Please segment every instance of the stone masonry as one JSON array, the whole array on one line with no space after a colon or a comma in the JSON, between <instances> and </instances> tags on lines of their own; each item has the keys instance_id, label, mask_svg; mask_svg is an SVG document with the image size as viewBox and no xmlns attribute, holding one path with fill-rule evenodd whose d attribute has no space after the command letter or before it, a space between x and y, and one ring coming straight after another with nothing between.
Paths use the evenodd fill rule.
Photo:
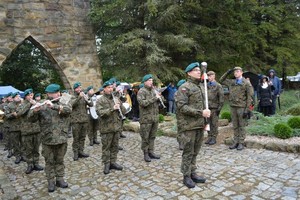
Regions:
<instances>
[{"instance_id":1,"label":"stone masonry","mask_svg":"<svg viewBox=\"0 0 300 200\"><path fill-rule=\"evenodd\" d=\"M66 88L70 89L74 82L80 81L84 87L90 85L94 85L98 89L102 81L100 65L96 49L95 35L93 33L92 27L88 20L88 12L90 8L90 4L89 0L0 0L0 65L6 60L15 48L27 39L40 48L54 64Z\"/></svg>"}]
</instances>

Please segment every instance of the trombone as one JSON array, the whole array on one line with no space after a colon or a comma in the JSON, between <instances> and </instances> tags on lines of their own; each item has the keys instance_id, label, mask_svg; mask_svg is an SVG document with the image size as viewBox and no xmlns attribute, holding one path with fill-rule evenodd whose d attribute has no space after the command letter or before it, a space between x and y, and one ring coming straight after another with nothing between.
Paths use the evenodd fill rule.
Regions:
<instances>
[{"instance_id":1,"label":"trombone","mask_svg":"<svg viewBox=\"0 0 300 200\"><path fill-rule=\"evenodd\" d=\"M123 119L121 120L125 120L126 118L123 114L121 108L121 104L119 108L120 109L118 109L120 117ZM120 103L118 101L117 99L113 93L112 91L111 95L112 93L113 100L115 105Z\"/></svg>"}]
</instances>

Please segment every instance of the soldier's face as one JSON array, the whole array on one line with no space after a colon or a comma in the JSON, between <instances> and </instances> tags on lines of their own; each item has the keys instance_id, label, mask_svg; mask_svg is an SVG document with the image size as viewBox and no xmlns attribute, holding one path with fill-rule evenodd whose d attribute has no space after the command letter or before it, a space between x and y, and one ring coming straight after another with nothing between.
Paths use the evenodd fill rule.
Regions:
<instances>
[{"instance_id":1,"label":"soldier's face","mask_svg":"<svg viewBox=\"0 0 300 200\"><path fill-rule=\"evenodd\" d=\"M60 92L58 91L59 92L51 93L47 93L48 98L51 99L55 99L59 97L60 97Z\"/></svg>"},{"instance_id":2,"label":"soldier's face","mask_svg":"<svg viewBox=\"0 0 300 200\"><path fill-rule=\"evenodd\" d=\"M215 81L215 75L209 75L208 78L209 81L212 82L210 81Z\"/></svg>"},{"instance_id":3,"label":"soldier's face","mask_svg":"<svg viewBox=\"0 0 300 200\"><path fill-rule=\"evenodd\" d=\"M243 73L241 70L235 70L234 73L235 78L241 78Z\"/></svg>"},{"instance_id":4,"label":"soldier's face","mask_svg":"<svg viewBox=\"0 0 300 200\"><path fill-rule=\"evenodd\" d=\"M200 79L201 77L201 71L199 67L195 67L194 69L189 72L188 71L188 75L196 79Z\"/></svg>"},{"instance_id":5,"label":"soldier's face","mask_svg":"<svg viewBox=\"0 0 300 200\"><path fill-rule=\"evenodd\" d=\"M93 95L95 93L93 89L90 89L88 92L88 94Z\"/></svg>"},{"instance_id":6,"label":"soldier's face","mask_svg":"<svg viewBox=\"0 0 300 200\"><path fill-rule=\"evenodd\" d=\"M16 102L20 102L21 100L20 95L17 95L12 99Z\"/></svg>"},{"instance_id":7,"label":"soldier's face","mask_svg":"<svg viewBox=\"0 0 300 200\"><path fill-rule=\"evenodd\" d=\"M7 99L7 101L12 102L13 100L13 99L10 95Z\"/></svg>"},{"instance_id":8,"label":"soldier's face","mask_svg":"<svg viewBox=\"0 0 300 200\"><path fill-rule=\"evenodd\" d=\"M33 98L33 93L26 95L25 99L28 100L32 100Z\"/></svg>"},{"instance_id":9,"label":"soldier's face","mask_svg":"<svg viewBox=\"0 0 300 200\"><path fill-rule=\"evenodd\" d=\"M153 85L153 79L149 79L143 83L145 84L143 85L146 85L148 87L152 87Z\"/></svg>"},{"instance_id":10,"label":"soldier's face","mask_svg":"<svg viewBox=\"0 0 300 200\"><path fill-rule=\"evenodd\" d=\"M78 87L73 90L77 93L80 93L81 91L81 86Z\"/></svg>"},{"instance_id":11,"label":"soldier's face","mask_svg":"<svg viewBox=\"0 0 300 200\"><path fill-rule=\"evenodd\" d=\"M38 96L36 97L35 98L36 102L37 101L41 100L41 98L42 97Z\"/></svg>"},{"instance_id":12,"label":"soldier's face","mask_svg":"<svg viewBox=\"0 0 300 200\"><path fill-rule=\"evenodd\" d=\"M104 91L105 94L111 94L113 92L114 88L114 86L112 85L108 86L106 86L103 91Z\"/></svg>"}]
</instances>

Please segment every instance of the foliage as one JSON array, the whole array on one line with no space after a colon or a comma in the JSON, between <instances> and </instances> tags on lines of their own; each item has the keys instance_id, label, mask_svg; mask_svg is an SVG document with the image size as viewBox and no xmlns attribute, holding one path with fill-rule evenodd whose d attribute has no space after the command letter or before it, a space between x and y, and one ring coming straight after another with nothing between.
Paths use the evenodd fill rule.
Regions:
<instances>
[{"instance_id":1,"label":"foliage","mask_svg":"<svg viewBox=\"0 0 300 200\"><path fill-rule=\"evenodd\" d=\"M231 113L226 111L227 112L222 112L220 118L223 119L228 119L228 121L231 121Z\"/></svg>"},{"instance_id":2,"label":"foliage","mask_svg":"<svg viewBox=\"0 0 300 200\"><path fill-rule=\"evenodd\" d=\"M159 123L161 123L165 121L164 115L160 114L159 115Z\"/></svg>"},{"instance_id":3,"label":"foliage","mask_svg":"<svg viewBox=\"0 0 300 200\"><path fill-rule=\"evenodd\" d=\"M284 139L286 139L292 137L292 130L287 124L283 123L279 123L275 125L274 128L274 135L279 138Z\"/></svg>"},{"instance_id":4,"label":"foliage","mask_svg":"<svg viewBox=\"0 0 300 200\"><path fill-rule=\"evenodd\" d=\"M296 129L300 129L300 117L291 117L287 122L287 123L291 128Z\"/></svg>"},{"instance_id":5,"label":"foliage","mask_svg":"<svg viewBox=\"0 0 300 200\"><path fill-rule=\"evenodd\" d=\"M300 115L300 103L299 103L297 104L296 104L292 106L285 111L285 114L291 115L298 116Z\"/></svg>"},{"instance_id":6,"label":"foliage","mask_svg":"<svg viewBox=\"0 0 300 200\"><path fill-rule=\"evenodd\" d=\"M156 133L157 136L164 136L164 132L162 130L158 129Z\"/></svg>"},{"instance_id":7,"label":"foliage","mask_svg":"<svg viewBox=\"0 0 300 200\"><path fill-rule=\"evenodd\" d=\"M32 88L35 92L39 92L43 93L46 86L53 82L57 83L63 86L58 73L55 70L51 62L43 53L40 49L35 46L28 40L24 40L24 41L21 45L17 47L3 64L0 69L0 74L1 80L3 85L12 85L20 90L24 90L28 88Z\"/></svg>"},{"instance_id":8,"label":"foliage","mask_svg":"<svg viewBox=\"0 0 300 200\"><path fill-rule=\"evenodd\" d=\"M279 115L280 114L290 115L289 111L288 113L289 108L293 107L296 103L297 105L299 101L295 95L295 90L290 90L288 91L284 91L280 96L281 109L278 108L278 102L277 103L277 107L276 111ZM278 101L278 99L276 100Z\"/></svg>"}]
</instances>

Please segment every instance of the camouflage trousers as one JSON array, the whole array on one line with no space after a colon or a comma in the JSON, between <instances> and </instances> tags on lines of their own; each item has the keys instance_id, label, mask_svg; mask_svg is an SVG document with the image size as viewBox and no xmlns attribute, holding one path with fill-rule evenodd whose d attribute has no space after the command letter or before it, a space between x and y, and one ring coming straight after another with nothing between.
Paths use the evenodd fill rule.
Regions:
<instances>
[{"instance_id":1,"label":"camouflage trousers","mask_svg":"<svg viewBox=\"0 0 300 200\"><path fill-rule=\"evenodd\" d=\"M26 158L26 161L28 165L35 165L39 163L39 159L40 153L39 155L39 150L41 139L41 134L39 133L34 133L36 134L28 135L23 135L22 138L22 142L25 148L25 150L24 154Z\"/></svg>"},{"instance_id":2,"label":"camouflage trousers","mask_svg":"<svg viewBox=\"0 0 300 200\"><path fill-rule=\"evenodd\" d=\"M90 141L98 140L97 139L97 132L99 129L99 121L98 119L94 120L96 119L90 119L89 122L89 129L88 136Z\"/></svg>"},{"instance_id":3,"label":"camouflage trousers","mask_svg":"<svg viewBox=\"0 0 300 200\"><path fill-rule=\"evenodd\" d=\"M235 107L231 107L231 114L232 122L234 130L234 142L237 143L244 143L245 138L246 136L245 127L247 124L247 119L243 118L244 108Z\"/></svg>"},{"instance_id":4,"label":"camouflage trousers","mask_svg":"<svg viewBox=\"0 0 300 200\"><path fill-rule=\"evenodd\" d=\"M42 154L45 159L45 171L47 179L48 180L52 180L56 177L57 178L63 178L65 174L64 168L65 170L64 161L64 157L67 151L67 143L62 143L64 144L52 145L47 145L43 144L42 147Z\"/></svg>"},{"instance_id":5,"label":"camouflage trousers","mask_svg":"<svg viewBox=\"0 0 300 200\"><path fill-rule=\"evenodd\" d=\"M3 127L2 129L3 133L3 137L5 148L9 149L7 150L12 150L13 146L13 142L12 144L13 141L11 135L9 131L9 127Z\"/></svg>"},{"instance_id":6,"label":"camouflage trousers","mask_svg":"<svg viewBox=\"0 0 300 200\"><path fill-rule=\"evenodd\" d=\"M110 132L112 133L107 133L101 134L102 150L102 160L103 164L114 163L116 162L117 158L118 151L119 136L119 132Z\"/></svg>"},{"instance_id":7,"label":"camouflage trousers","mask_svg":"<svg viewBox=\"0 0 300 200\"><path fill-rule=\"evenodd\" d=\"M144 123L140 124L140 135L142 140L141 147L141 148L143 151L154 152L154 142L156 137L156 133L158 128L158 122L154 122L152 123L146 124Z\"/></svg>"},{"instance_id":8,"label":"camouflage trousers","mask_svg":"<svg viewBox=\"0 0 300 200\"><path fill-rule=\"evenodd\" d=\"M10 138L12 141L12 148L14 152L14 156L16 157L23 156L24 154L25 149L22 143L21 131L10 131L9 133L11 138Z\"/></svg>"},{"instance_id":9,"label":"camouflage trousers","mask_svg":"<svg viewBox=\"0 0 300 200\"><path fill-rule=\"evenodd\" d=\"M85 123L74 123L72 124L73 142L72 146L74 154L82 153L84 149L86 134L89 127L87 122Z\"/></svg>"},{"instance_id":10,"label":"camouflage trousers","mask_svg":"<svg viewBox=\"0 0 300 200\"><path fill-rule=\"evenodd\" d=\"M201 147L203 140L203 129L199 129L195 130L187 131L182 132L182 134L181 138L184 146L182 155L181 172L182 172L184 176L189 176L196 171L197 167L196 166L196 159Z\"/></svg>"},{"instance_id":11,"label":"camouflage trousers","mask_svg":"<svg viewBox=\"0 0 300 200\"><path fill-rule=\"evenodd\" d=\"M213 108L209 110L211 110L211 115L209 119L210 131L208 131L208 138L212 138L216 139L218 134L218 124L219 116L217 115L218 110Z\"/></svg>"}]
</instances>

